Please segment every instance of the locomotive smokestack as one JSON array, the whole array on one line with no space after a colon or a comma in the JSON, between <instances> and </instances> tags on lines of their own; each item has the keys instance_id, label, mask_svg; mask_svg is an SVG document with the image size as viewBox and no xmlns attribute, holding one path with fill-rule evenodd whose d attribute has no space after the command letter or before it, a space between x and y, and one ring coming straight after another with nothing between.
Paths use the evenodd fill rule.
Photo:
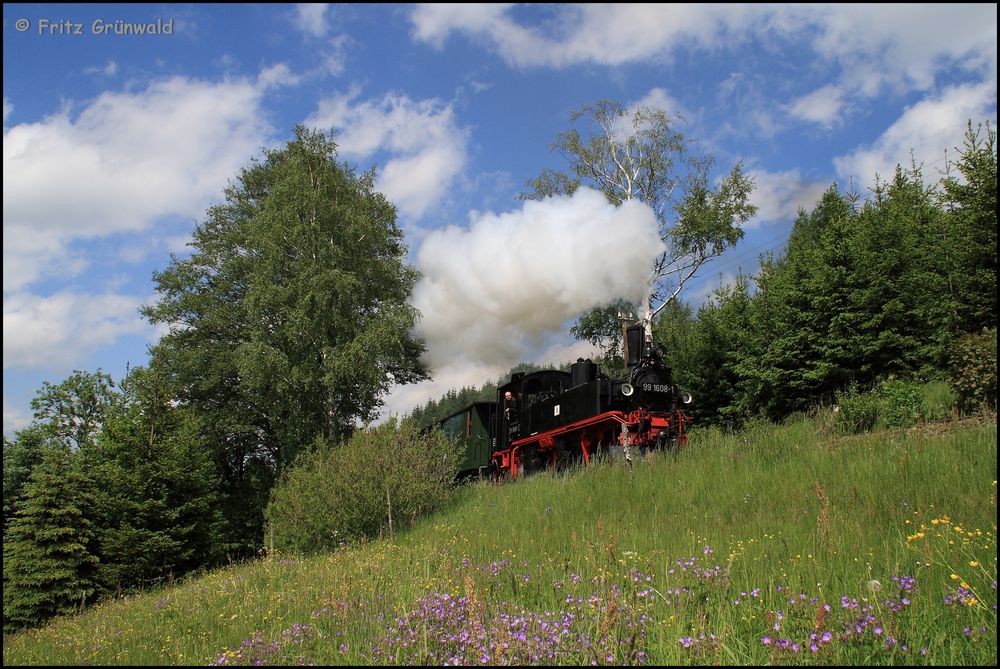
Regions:
<instances>
[{"instance_id":1,"label":"locomotive smokestack","mask_svg":"<svg viewBox=\"0 0 1000 669\"><path fill-rule=\"evenodd\" d=\"M625 335L625 351L624 353L626 364L629 370L638 365L640 358L644 353L645 343L644 329L642 325L633 325L626 328Z\"/></svg>"}]
</instances>

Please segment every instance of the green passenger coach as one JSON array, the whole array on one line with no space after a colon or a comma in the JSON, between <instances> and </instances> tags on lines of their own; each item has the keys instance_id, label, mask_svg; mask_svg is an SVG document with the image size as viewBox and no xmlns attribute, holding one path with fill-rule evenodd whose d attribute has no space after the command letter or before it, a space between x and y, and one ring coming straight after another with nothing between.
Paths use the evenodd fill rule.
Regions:
<instances>
[{"instance_id":1,"label":"green passenger coach","mask_svg":"<svg viewBox=\"0 0 1000 669\"><path fill-rule=\"evenodd\" d=\"M491 474L492 436L497 402L482 401L470 404L445 419L441 420L439 424L447 437L456 443L460 453L459 477Z\"/></svg>"}]
</instances>

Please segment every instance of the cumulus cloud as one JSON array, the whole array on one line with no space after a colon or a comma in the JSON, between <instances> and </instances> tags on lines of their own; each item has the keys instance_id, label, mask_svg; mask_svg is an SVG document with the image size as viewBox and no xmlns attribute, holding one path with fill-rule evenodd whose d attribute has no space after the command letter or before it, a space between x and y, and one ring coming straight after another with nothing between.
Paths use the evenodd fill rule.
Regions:
<instances>
[{"instance_id":1,"label":"cumulus cloud","mask_svg":"<svg viewBox=\"0 0 1000 669\"><path fill-rule=\"evenodd\" d=\"M707 46L742 23L749 8L736 5L646 5L632 4L604 5L568 5L555 8L557 16L551 23L554 35L547 34L543 29L521 26L509 14L509 5L425 5L416 6L411 16L414 38L440 48L452 32L456 32L492 45L510 65L518 67L562 67L580 63L616 65L669 53L670 49L680 44Z\"/></svg>"},{"instance_id":2,"label":"cumulus cloud","mask_svg":"<svg viewBox=\"0 0 1000 669\"><path fill-rule=\"evenodd\" d=\"M143 92L104 92L73 119L67 109L34 123L24 123L4 130L3 155L3 225L59 234L63 240L145 229L158 215L177 214L189 217L198 216L212 199L218 198L227 180L258 150L269 129L258 108L263 89L246 80L212 83L176 77L151 83Z\"/></svg>"},{"instance_id":3,"label":"cumulus cloud","mask_svg":"<svg viewBox=\"0 0 1000 669\"><path fill-rule=\"evenodd\" d=\"M3 366L5 370L9 368L42 368L53 369L70 367L84 356L111 343L124 334L141 334L150 329L137 311L142 302L140 298L115 294L93 295L68 292L61 292L47 297L18 293L4 295L3 312Z\"/></svg>"},{"instance_id":4,"label":"cumulus cloud","mask_svg":"<svg viewBox=\"0 0 1000 669\"><path fill-rule=\"evenodd\" d=\"M380 99L356 102L357 90L322 100L316 112L305 120L308 125L338 130L336 138L340 155L354 159L370 159L378 155L386 156L377 179L377 188L393 202L404 216L416 219L442 200L457 177L465 167L468 130L457 125L451 106L436 100L415 101L404 95L388 94Z\"/></svg>"},{"instance_id":5,"label":"cumulus cloud","mask_svg":"<svg viewBox=\"0 0 1000 669\"><path fill-rule=\"evenodd\" d=\"M996 123L996 80L981 83L956 86L943 89L939 95L928 98L910 107L870 146L858 148L846 155L834 159L835 170L843 179L856 178L863 185L872 185L876 174L883 179L891 179L897 164L901 162L908 168L906 157L912 153L917 164L935 165L943 162L945 152L962 145L962 138L968 121L990 120Z\"/></svg>"},{"instance_id":6,"label":"cumulus cloud","mask_svg":"<svg viewBox=\"0 0 1000 669\"><path fill-rule=\"evenodd\" d=\"M840 86L831 84L820 88L808 94L793 100L787 107L788 114L798 119L818 124L826 128L832 127L842 120L842 114L845 103L844 96L844 91Z\"/></svg>"},{"instance_id":7,"label":"cumulus cloud","mask_svg":"<svg viewBox=\"0 0 1000 669\"><path fill-rule=\"evenodd\" d=\"M797 23L817 34L812 46L819 55L840 64L845 72L844 83L854 82L856 89L863 94L874 95L883 85L903 90L928 90L933 87L937 72L944 67L956 66L967 71L996 76L996 39L997 5L957 5L935 4L907 5L875 4L846 4L829 6L803 6L795 9Z\"/></svg>"},{"instance_id":8,"label":"cumulus cloud","mask_svg":"<svg viewBox=\"0 0 1000 669\"><path fill-rule=\"evenodd\" d=\"M417 5L411 15L413 37L440 49L455 32L491 45L509 64L521 67L562 67L580 63L615 65L666 55L678 48L731 46L747 38L795 38L811 35L811 48L822 58L838 62L856 78L877 86L886 82L926 89L933 83L934 74L945 59L973 72L996 66L996 6L927 4L916 6L882 5L663 5L622 3L618 4L566 5L552 9L554 19L528 28L513 18L510 5Z\"/></svg>"},{"instance_id":9,"label":"cumulus cloud","mask_svg":"<svg viewBox=\"0 0 1000 669\"><path fill-rule=\"evenodd\" d=\"M15 432L28 426L32 421L32 413L21 407L16 407L8 402L4 397L3 408L3 435L13 438Z\"/></svg>"},{"instance_id":10,"label":"cumulus cloud","mask_svg":"<svg viewBox=\"0 0 1000 669\"><path fill-rule=\"evenodd\" d=\"M836 84L793 99L786 107L793 117L828 127L845 107L845 96L872 97L887 89L899 92L932 90L941 71L952 68L995 81L997 72L996 5L892 5L880 4L807 5L623 4L560 5L548 9L552 17L529 26L518 21L509 5L419 5L411 11L412 38L440 49L452 35L461 35L495 51L513 68L564 67L585 63L612 66L655 59L669 60L675 51L695 49L731 49L749 40L772 42L778 40L795 43L805 65L811 62L818 68L831 68Z\"/></svg>"},{"instance_id":11,"label":"cumulus cloud","mask_svg":"<svg viewBox=\"0 0 1000 669\"><path fill-rule=\"evenodd\" d=\"M798 169L779 172L769 172L761 170L750 170L747 175L754 179L755 187L751 197L751 203L758 207L758 213L744 227L751 229L773 222L794 220L800 209L811 210L831 184L826 182L806 179Z\"/></svg>"},{"instance_id":12,"label":"cumulus cloud","mask_svg":"<svg viewBox=\"0 0 1000 669\"><path fill-rule=\"evenodd\" d=\"M326 16L328 4L324 3L300 3L295 6L295 13L294 22L297 28L309 35L313 37L321 37L325 35L329 28Z\"/></svg>"},{"instance_id":13,"label":"cumulus cloud","mask_svg":"<svg viewBox=\"0 0 1000 669\"><path fill-rule=\"evenodd\" d=\"M214 82L176 77L151 82L142 90L103 93L74 112L72 104L41 120L4 127L3 158L4 368L64 369L122 336L151 330L136 311L146 298L108 292L86 293L82 288L46 294L36 287L48 279L79 275L90 264L82 242L119 237L153 229L149 239L174 239L176 229L155 230L160 222L199 218L209 204L220 199L228 180L267 142L270 128L260 107L267 89L290 83L290 72L282 65L264 69L256 80L236 79Z\"/></svg>"},{"instance_id":14,"label":"cumulus cloud","mask_svg":"<svg viewBox=\"0 0 1000 669\"><path fill-rule=\"evenodd\" d=\"M584 187L573 196L526 202L521 209L501 214L490 213L474 216L469 228L450 227L429 233L417 255L417 265L424 277L414 289L413 302L423 315L416 332L427 341L426 361L435 370L459 359L469 362L508 367L522 359L531 348L543 344L546 335L559 332L567 320L592 307L620 298L638 303L645 296L646 282L654 258L664 250L652 209L636 200L614 208L601 193Z\"/></svg>"}]
</instances>

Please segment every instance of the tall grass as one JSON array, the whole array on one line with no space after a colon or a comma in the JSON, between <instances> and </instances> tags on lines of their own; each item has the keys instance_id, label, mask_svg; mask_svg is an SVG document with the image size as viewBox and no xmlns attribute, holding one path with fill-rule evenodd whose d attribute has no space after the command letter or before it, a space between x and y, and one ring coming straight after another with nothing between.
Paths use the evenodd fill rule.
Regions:
<instances>
[{"instance_id":1,"label":"tall grass","mask_svg":"<svg viewBox=\"0 0 1000 669\"><path fill-rule=\"evenodd\" d=\"M994 664L996 660L996 423L983 420L841 437L823 421L805 420L782 426L757 424L734 436L711 430L693 431L687 450L636 461L631 469L617 460L575 472L539 475L507 485L477 484L461 491L448 508L397 537L306 559L285 555L217 571L152 593L105 604L42 629L4 637L4 664L309 664L507 664Z\"/></svg>"}]
</instances>

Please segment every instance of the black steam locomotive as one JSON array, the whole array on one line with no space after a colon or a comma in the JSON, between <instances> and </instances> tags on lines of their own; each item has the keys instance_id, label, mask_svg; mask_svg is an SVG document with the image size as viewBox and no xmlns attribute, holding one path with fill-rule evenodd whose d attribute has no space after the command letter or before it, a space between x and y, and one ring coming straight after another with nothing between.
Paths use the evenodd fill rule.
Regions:
<instances>
[{"instance_id":1,"label":"black steam locomotive","mask_svg":"<svg viewBox=\"0 0 1000 669\"><path fill-rule=\"evenodd\" d=\"M556 469L568 463L583 461L587 464L596 455L620 453L630 460L633 453L656 448L679 448L686 443L686 430L691 421L681 408L691 401L690 395L679 391L660 351L645 341L642 325L626 329L626 377L621 379L608 377L590 360L577 360L568 372L552 370L513 374L510 382L498 388L496 401L474 403L439 422L445 433L459 442L465 451L460 474L487 474L515 477L547 468Z\"/></svg>"}]
</instances>

